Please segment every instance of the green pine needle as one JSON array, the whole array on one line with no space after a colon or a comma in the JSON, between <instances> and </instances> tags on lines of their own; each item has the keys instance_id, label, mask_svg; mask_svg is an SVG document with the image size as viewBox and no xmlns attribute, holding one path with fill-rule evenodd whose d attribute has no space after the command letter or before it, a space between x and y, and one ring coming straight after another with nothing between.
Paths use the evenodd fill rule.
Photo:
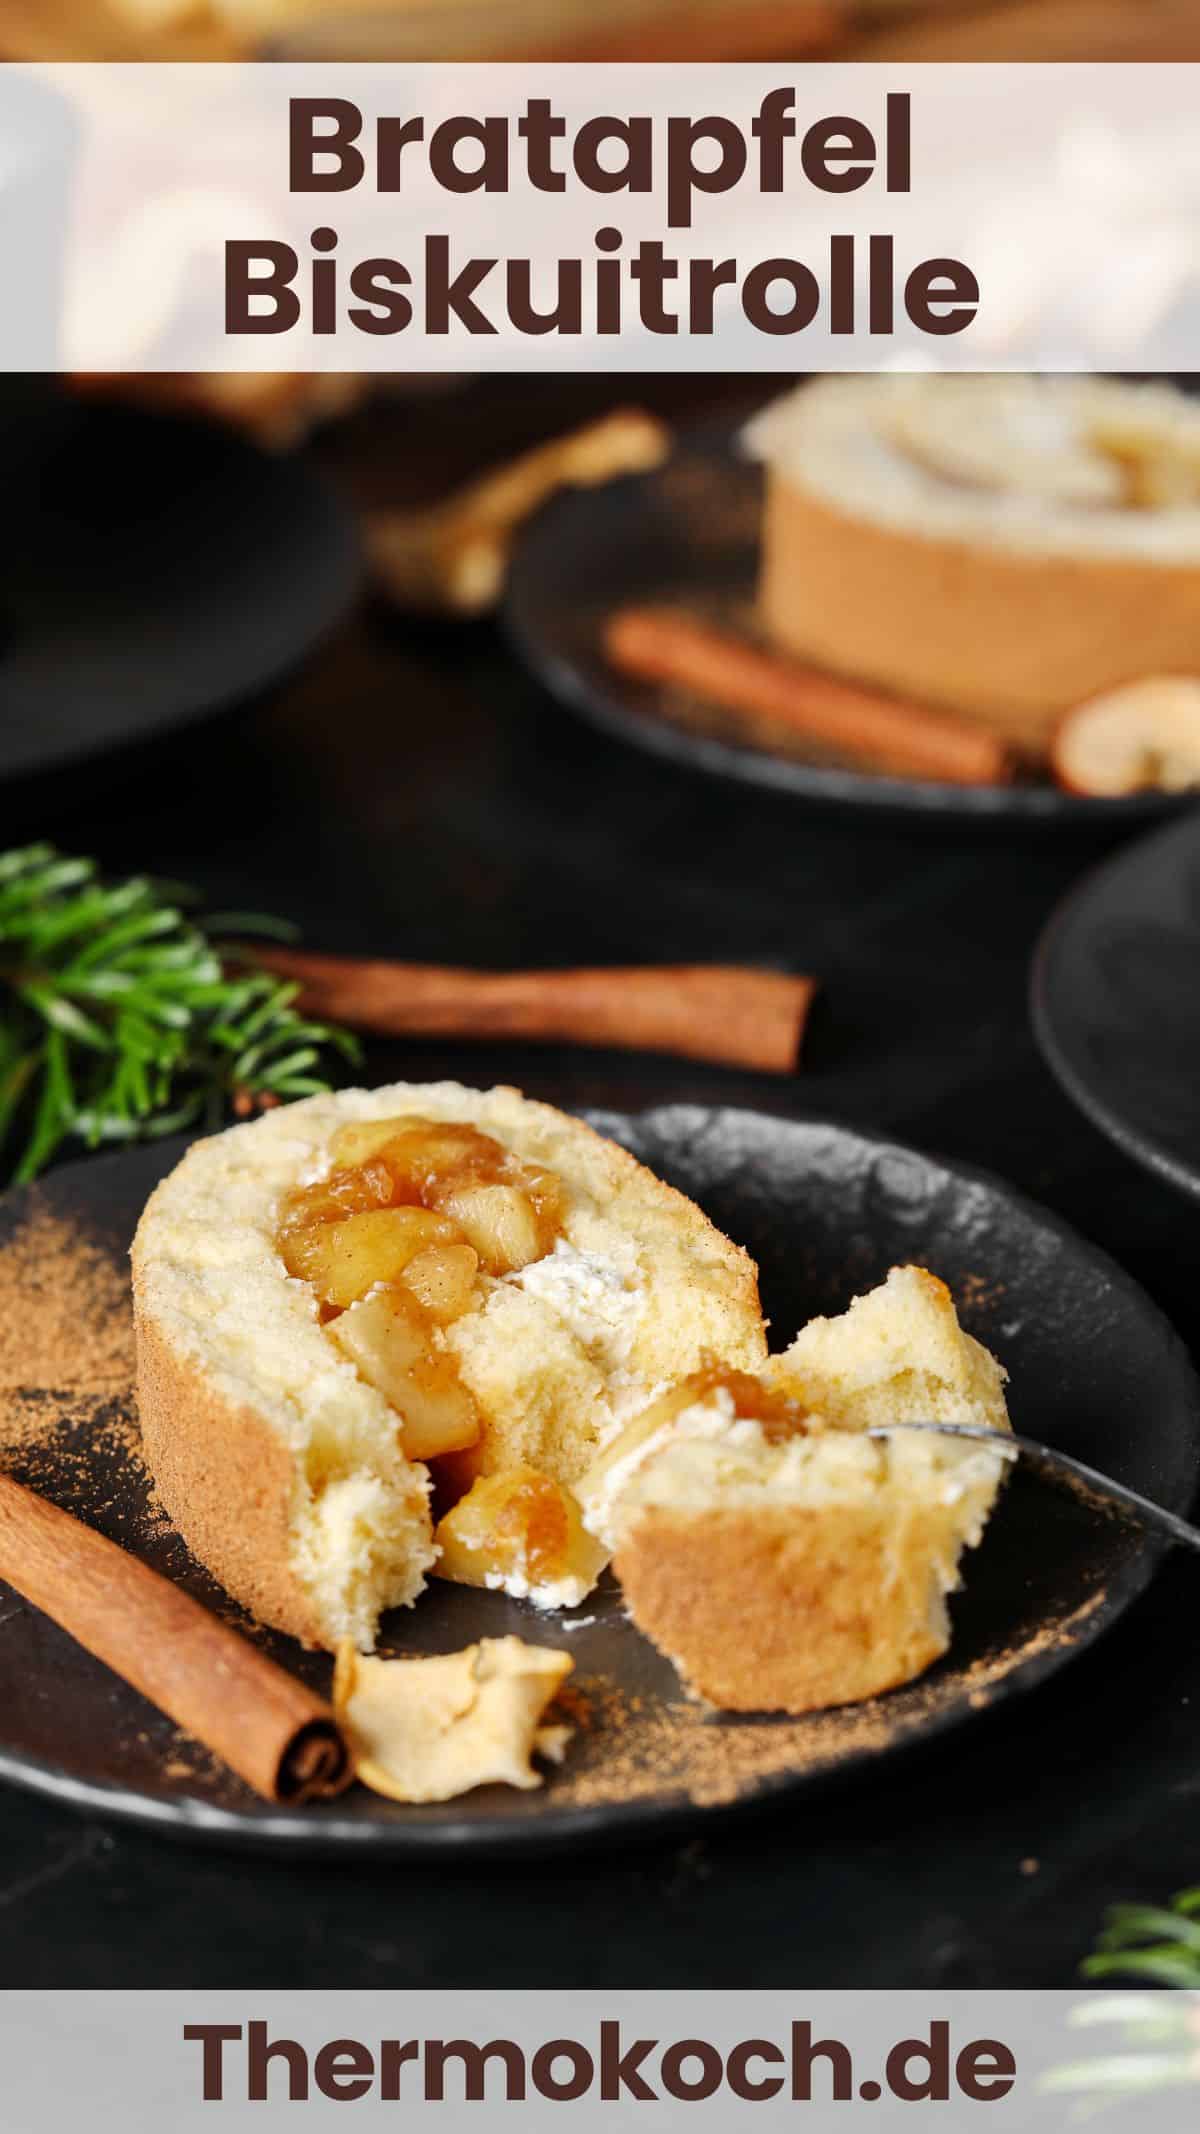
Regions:
<instances>
[{"instance_id":1,"label":"green pine needle","mask_svg":"<svg viewBox=\"0 0 1200 2134\"><path fill-rule=\"evenodd\" d=\"M238 968L226 973L216 940L237 931L279 936L282 923L256 915L224 916L203 926L184 915L188 892L141 877L106 884L91 860L66 857L45 843L0 854L0 1167L19 1184L32 1179L72 1140L91 1148L219 1123L226 1117L326 1089L324 1061L331 1052L356 1060L358 1045L349 1034L301 1017L293 1006L299 988L253 966L245 950Z\"/></svg>"},{"instance_id":2,"label":"green pine needle","mask_svg":"<svg viewBox=\"0 0 1200 2134\"><path fill-rule=\"evenodd\" d=\"M1081 1966L1082 1975L1089 1980L1107 1980L1121 1977L1136 1978L1162 1986L1200 1988L1200 1889L1190 1888L1176 1894L1165 1907L1123 1903L1110 1907L1094 1953Z\"/></svg>"}]
</instances>

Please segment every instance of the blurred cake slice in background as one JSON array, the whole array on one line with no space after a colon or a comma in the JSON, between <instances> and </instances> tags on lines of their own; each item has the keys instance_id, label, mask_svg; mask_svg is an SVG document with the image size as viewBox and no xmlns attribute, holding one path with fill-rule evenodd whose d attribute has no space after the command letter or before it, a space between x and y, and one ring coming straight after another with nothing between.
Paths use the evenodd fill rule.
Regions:
<instances>
[{"instance_id":1,"label":"blurred cake slice in background","mask_svg":"<svg viewBox=\"0 0 1200 2134\"><path fill-rule=\"evenodd\" d=\"M1200 405L1170 386L1085 378L979 375L823 378L770 405L747 429L748 448L767 463L767 488L759 597L762 625L779 647L820 668L970 716L1041 755L1062 712L1102 692L1153 674L1200 673Z\"/></svg>"}]
</instances>

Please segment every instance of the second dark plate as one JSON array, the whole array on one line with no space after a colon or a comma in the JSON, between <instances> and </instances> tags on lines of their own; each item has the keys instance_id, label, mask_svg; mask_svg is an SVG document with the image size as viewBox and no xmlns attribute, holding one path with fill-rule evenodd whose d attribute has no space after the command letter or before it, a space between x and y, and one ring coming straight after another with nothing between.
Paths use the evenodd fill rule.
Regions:
<instances>
[{"instance_id":1,"label":"second dark plate","mask_svg":"<svg viewBox=\"0 0 1200 2134\"><path fill-rule=\"evenodd\" d=\"M0 1585L0 1778L69 1804L181 1835L297 1854L541 1849L666 1827L868 1769L1036 1684L1092 1642L1140 1593L1159 1558L1157 1545L1116 1521L1100 1521L1018 1472L1006 1490L954 1604L951 1652L920 1681L862 1705L792 1719L714 1714L686 1700L671 1665L635 1630L610 1579L569 1615L547 1616L498 1594L434 1583L415 1608L386 1619L387 1649L428 1654L508 1631L570 1651L582 1700L580 1728L565 1764L538 1793L488 1787L445 1805L402 1807L357 1788L337 1802L303 1811L272 1810L36 1611ZM813 1313L838 1310L897 1262L923 1260L951 1284L966 1323L1010 1368L1013 1424L1085 1459L1176 1511L1186 1508L1198 1471L1198 1385L1181 1343L1138 1286L1062 1224L986 1176L833 1124L784 1120L749 1111L678 1106L595 1120L702 1206L760 1262L763 1303L779 1346ZM3 1455L7 1467L236 1620L238 1615L146 1496L129 1389L72 1395L72 1359L56 1351L55 1365L24 1368L19 1403L39 1427ZM0 1253L35 1209L94 1240L126 1281L127 1247L147 1194L182 1152L175 1142L70 1166L0 1206ZM259 1633L263 1648L321 1687L329 1683L329 1661L276 1634Z\"/></svg>"},{"instance_id":2,"label":"second dark plate","mask_svg":"<svg viewBox=\"0 0 1200 2134\"><path fill-rule=\"evenodd\" d=\"M1047 782L973 787L879 775L810 756L795 742L751 738L743 721L618 673L604 658L601 633L607 613L624 604L690 604L725 613L749 610L757 571L762 474L725 438L685 441L667 464L653 473L624 477L599 488L564 490L540 513L519 543L509 577L505 613L509 636L527 665L559 700L609 732L672 763L818 802L935 818L1083 827L1156 818L1179 804L1177 797L1151 792L1113 801L1074 796Z\"/></svg>"},{"instance_id":3,"label":"second dark plate","mask_svg":"<svg viewBox=\"0 0 1200 2134\"><path fill-rule=\"evenodd\" d=\"M115 746L141 741L252 697L284 676L338 620L354 595L360 569L351 515L301 457L269 455L215 425L100 405L75 409L66 403L47 429L36 466L23 465L17 494L7 501L0 572L0 778L57 769Z\"/></svg>"},{"instance_id":4,"label":"second dark plate","mask_svg":"<svg viewBox=\"0 0 1200 2134\"><path fill-rule=\"evenodd\" d=\"M1200 1196L1200 812L1194 809L1183 820L1129 846L1088 875L1067 897L1042 936L1033 971L1032 1003L1035 1032L1049 1065L1080 1108L1126 1153L1182 1190Z\"/></svg>"}]
</instances>

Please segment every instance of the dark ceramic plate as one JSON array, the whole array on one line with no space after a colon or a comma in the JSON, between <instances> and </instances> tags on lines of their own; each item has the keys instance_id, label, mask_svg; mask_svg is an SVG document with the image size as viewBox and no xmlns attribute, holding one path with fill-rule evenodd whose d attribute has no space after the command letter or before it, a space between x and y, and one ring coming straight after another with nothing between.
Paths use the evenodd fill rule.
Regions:
<instances>
[{"instance_id":1,"label":"dark ceramic plate","mask_svg":"<svg viewBox=\"0 0 1200 2134\"><path fill-rule=\"evenodd\" d=\"M1018 1474L1003 1498L956 1602L953 1650L924 1680L868 1704L798 1720L717 1718L684 1700L673 1672L624 1617L611 1585L566 1617L543 1616L502 1596L434 1585L416 1609L387 1619L385 1649L429 1653L509 1630L569 1649L592 1718L541 1793L485 1789L445 1806L398 1807L359 1789L329 1807L287 1813L264 1806L49 1622L0 1586L0 1776L69 1803L176 1832L262 1848L399 1852L436 1848L549 1846L696 1816L701 1806L751 1802L862 1764L956 1723L1045 1677L1100 1634L1142 1590L1158 1558L1154 1547L1120 1524L1101 1522ZM995 1348L1011 1371L1013 1420L1177 1510L1187 1506L1197 1471L1199 1389L1180 1342L1148 1299L1104 1256L989 1178L830 1124L784 1122L754 1112L676 1107L597 1121L689 1194L760 1260L764 1304L780 1344L813 1312L838 1309L896 1262L919 1257L951 1282L969 1328ZM233 1610L168 1528L145 1515L145 1483L108 1410L46 1390L57 1433L9 1459L14 1470L227 1613ZM77 1165L53 1175L42 1189L49 1206L122 1258L148 1190L179 1156L179 1143ZM278 1636L262 1639L282 1662L323 1687L330 1664ZM0 1235L8 1238L29 1207L23 1193L0 1208Z\"/></svg>"},{"instance_id":2,"label":"dark ceramic plate","mask_svg":"<svg viewBox=\"0 0 1200 2134\"><path fill-rule=\"evenodd\" d=\"M115 745L142 740L253 696L289 672L344 612L358 584L358 557L352 521L323 482L299 458L270 456L217 427L108 407L62 409L56 421L42 408L45 438L35 469L25 466L0 539L0 777L55 769Z\"/></svg>"},{"instance_id":3,"label":"dark ceramic plate","mask_svg":"<svg viewBox=\"0 0 1200 2134\"><path fill-rule=\"evenodd\" d=\"M1067 1091L1099 1128L1135 1159L1187 1192L1200 1195L1200 813L1193 811L1183 820L1131 845L1090 874L1072 891L1050 922L1035 958L1032 995L1035 1030L1047 1060Z\"/></svg>"},{"instance_id":4,"label":"dark ceramic plate","mask_svg":"<svg viewBox=\"0 0 1200 2134\"><path fill-rule=\"evenodd\" d=\"M687 442L663 468L592 489L563 490L535 519L518 545L508 583L504 618L519 655L553 694L602 728L669 761L816 801L938 817L1086 826L1158 816L1177 803L1168 795L1144 794L1120 800L1091 800L1067 794L1047 782L976 788L871 774L812 754L786 732L757 730L692 698L621 674L608 663L602 649L602 626L610 611L625 603L677 603L736 621L750 612L757 569L762 485L758 468L736 454L728 439Z\"/></svg>"}]
</instances>

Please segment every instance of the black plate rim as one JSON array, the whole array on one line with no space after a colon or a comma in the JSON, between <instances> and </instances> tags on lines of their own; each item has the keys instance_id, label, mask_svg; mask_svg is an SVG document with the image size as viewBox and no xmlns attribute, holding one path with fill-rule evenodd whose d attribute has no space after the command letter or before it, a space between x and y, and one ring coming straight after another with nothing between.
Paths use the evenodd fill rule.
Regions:
<instances>
[{"instance_id":1,"label":"black plate rim","mask_svg":"<svg viewBox=\"0 0 1200 2134\"><path fill-rule=\"evenodd\" d=\"M530 615L523 596L525 584L537 575L537 560L542 544L562 548L561 524L585 513L593 490L574 488L556 493L522 528L515 543L500 610L501 625L515 654L552 696L609 736L683 767L824 806L874 810L936 820L1089 828L1157 821L1187 804L1187 796L1147 791L1116 799L1071 794L1050 786L958 786L948 783L870 774L836 766L809 765L688 730L668 720L633 710L615 685L595 681L546 642ZM697 447L713 457L712 432L677 437L675 452ZM654 478L655 471L622 476L605 488L635 490Z\"/></svg>"},{"instance_id":2,"label":"black plate rim","mask_svg":"<svg viewBox=\"0 0 1200 2134\"><path fill-rule=\"evenodd\" d=\"M1182 845L1200 829L1200 807L1194 803L1182 817L1124 847L1085 875L1056 906L1039 939L1032 958L1029 985L1030 1011L1035 1037L1045 1061L1069 1098L1100 1132L1130 1159L1190 1197L1200 1198L1200 1163L1192 1167L1098 1094L1084 1071L1078 1067L1057 1020L1053 1004L1055 963L1068 947L1073 932L1095 893L1131 865L1136 867L1148 852L1159 850L1177 840Z\"/></svg>"},{"instance_id":3,"label":"black plate rim","mask_svg":"<svg viewBox=\"0 0 1200 2134\"><path fill-rule=\"evenodd\" d=\"M190 1798L161 1799L119 1784L73 1776L44 1760L0 1748L0 1781L82 1813L96 1814L173 1839L286 1857L380 1857L548 1855L580 1843L618 1843L769 1808L790 1792L819 1787L834 1778L855 1780L878 1761L915 1752L956 1728L984 1717L1010 1696L1032 1690L1094 1645L1143 1594L1164 1555L1165 1543L1146 1534L1137 1553L1115 1574L1074 1639L1059 1641L1019 1662L992 1686L986 1701L974 1707L963 1700L932 1715L915 1713L885 1745L853 1748L822 1766L773 1774L733 1800L701 1805L686 1794L560 1810L543 1822L492 1824L447 1816L434 1823L369 1822L339 1818L336 1808L237 1812ZM939 1167L949 1178L991 1193L1082 1257L1161 1331L1167 1366L1177 1383L1180 1411L1189 1421L1185 1480L1166 1508L1185 1514L1200 1480L1200 1379L1184 1343L1168 1317L1132 1276L1057 1214L988 1170L872 1131L826 1112L774 1113L760 1106L657 1104L627 1114L591 1106L578 1115L606 1132L617 1118L636 1132L670 1113L747 1116L776 1125L797 1125L856 1140L873 1151ZM117 1150L62 1169L118 1165L129 1152Z\"/></svg>"},{"instance_id":4,"label":"black plate rim","mask_svg":"<svg viewBox=\"0 0 1200 2134\"><path fill-rule=\"evenodd\" d=\"M326 525L330 587L327 600L310 608L288 646L274 656L261 658L237 684L164 712L150 721L132 725L107 724L102 732L59 737L57 745L32 760L0 768L0 788L16 789L23 784L86 768L112 753L134 750L188 730L240 704L251 704L283 685L331 637L358 598L363 584L364 553L356 519L331 479L307 452L272 453L241 432L192 414L117 404L89 406L85 411L89 423L107 419L146 427L169 444L171 435L213 433L224 450L250 464L263 465L277 478L281 467L298 492L303 491Z\"/></svg>"}]
</instances>

